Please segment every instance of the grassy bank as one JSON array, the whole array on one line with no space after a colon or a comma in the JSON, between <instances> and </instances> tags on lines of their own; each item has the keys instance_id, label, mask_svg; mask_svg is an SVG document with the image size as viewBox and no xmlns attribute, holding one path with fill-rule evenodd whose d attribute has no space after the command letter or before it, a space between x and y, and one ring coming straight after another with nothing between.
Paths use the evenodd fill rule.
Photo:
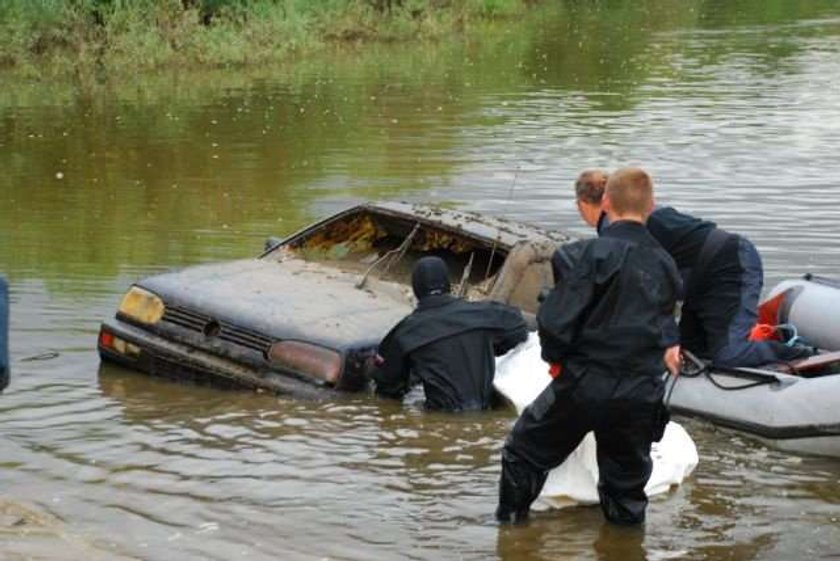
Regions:
<instances>
[{"instance_id":1,"label":"grassy bank","mask_svg":"<svg viewBox=\"0 0 840 561\"><path fill-rule=\"evenodd\" d=\"M477 23L492 19L517 17L536 0L3 0L0 4L0 67L34 75L100 70L116 72L166 67L245 65L283 60L297 53L321 49L336 43L411 41L433 39L464 30Z\"/></svg>"}]
</instances>

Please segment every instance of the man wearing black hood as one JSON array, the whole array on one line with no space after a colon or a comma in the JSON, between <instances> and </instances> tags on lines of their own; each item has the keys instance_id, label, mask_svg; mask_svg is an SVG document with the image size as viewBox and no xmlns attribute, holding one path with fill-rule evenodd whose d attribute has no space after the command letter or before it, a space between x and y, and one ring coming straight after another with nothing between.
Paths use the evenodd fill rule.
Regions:
<instances>
[{"instance_id":1,"label":"man wearing black hood","mask_svg":"<svg viewBox=\"0 0 840 561\"><path fill-rule=\"evenodd\" d=\"M427 409L457 411L489 409L493 404L494 391L492 384L495 368L494 356L503 354L527 338L527 328L519 309L495 302L471 302L451 295L447 267L442 258L432 256L419 259L412 272L412 286L418 301L416 309L393 328L379 346L380 365L373 375L378 395L401 399L410 388L412 379L423 382Z\"/></svg>"}]
</instances>

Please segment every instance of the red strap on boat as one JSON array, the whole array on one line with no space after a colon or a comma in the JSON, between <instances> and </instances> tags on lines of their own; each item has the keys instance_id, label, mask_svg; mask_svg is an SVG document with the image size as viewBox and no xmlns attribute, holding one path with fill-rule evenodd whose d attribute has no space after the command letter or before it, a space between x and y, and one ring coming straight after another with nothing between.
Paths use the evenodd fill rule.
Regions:
<instances>
[{"instance_id":1,"label":"red strap on boat","mask_svg":"<svg viewBox=\"0 0 840 561\"><path fill-rule=\"evenodd\" d=\"M556 378L561 374L562 370L562 366L558 363L551 363L549 366L549 374L552 378Z\"/></svg>"},{"instance_id":2,"label":"red strap on boat","mask_svg":"<svg viewBox=\"0 0 840 561\"><path fill-rule=\"evenodd\" d=\"M766 324L774 326L780 323L779 312L782 304L788 291L786 290L759 305L758 312L757 324Z\"/></svg>"},{"instance_id":3,"label":"red strap on boat","mask_svg":"<svg viewBox=\"0 0 840 561\"><path fill-rule=\"evenodd\" d=\"M774 325L763 323L758 323L752 328L748 337L748 341L757 341L780 340L777 329Z\"/></svg>"},{"instance_id":4,"label":"red strap on boat","mask_svg":"<svg viewBox=\"0 0 840 561\"><path fill-rule=\"evenodd\" d=\"M782 340L776 327L780 322L780 309L788 292L786 290L760 304L757 311L758 316L756 325L751 329L748 340L753 341Z\"/></svg>"}]
</instances>

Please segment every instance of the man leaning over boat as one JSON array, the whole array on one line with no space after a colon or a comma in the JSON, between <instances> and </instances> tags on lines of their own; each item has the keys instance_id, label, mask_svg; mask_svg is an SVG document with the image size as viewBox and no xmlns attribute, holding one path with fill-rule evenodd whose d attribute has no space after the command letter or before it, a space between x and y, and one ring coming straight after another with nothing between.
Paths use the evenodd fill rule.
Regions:
<instances>
[{"instance_id":1,"label":"man leaning over boat","mask_svg":"<svg viewBox=\"0 0 840 561\"><path fill-rule=\"evenodd\" d=\"M682 348L719 366L751 366L803 358L814 354L814 348L802 345L789 346L779 341L750 339L750 334L757 321L757 309L763 284L763 272L761 258L755 246L745 237L720 229L712 222L682 213L669 206L658 206L647 219L647 229L674 259L685 283L680 322L680 339ZM607 173L601 170L587 170L580 174L575 184L576 203L582 219L601 234L609 221L601 207Z\"/></svg>"}]
</instances>

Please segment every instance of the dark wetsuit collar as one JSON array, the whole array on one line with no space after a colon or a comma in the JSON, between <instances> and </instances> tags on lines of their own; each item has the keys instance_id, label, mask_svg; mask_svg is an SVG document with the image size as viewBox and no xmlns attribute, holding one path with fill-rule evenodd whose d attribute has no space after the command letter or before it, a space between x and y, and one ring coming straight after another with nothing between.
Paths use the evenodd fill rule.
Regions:
<instances>
[{"instance_id":1,"label":"dark wetsuit collar","mask_svg":"<svg viewBox=\"0 0 840 561\"><path fill-rule=\"evenodd\" d=\"M620 238L628 241L640 243L648 241L650 237L645 225L639 222L630 220L620 220L608 224L600 233L602 237Z\"/></svg>"},{"instance_id":2,"label":"dark wetsuit collar","mask_svg":"<svg viewBox=\"0 0 840 561\"><path fill-rule=\"evenodd\" d=\"M426 296L419 300L417 304L417 309L422 310L440 307L445 305L457 299L456 297L448 293L445 294L434 294Z\"/></svg>"},{"instance_id":3,"label":"dark wetsuit collar","mask_svg":"<svg viewBox=\"0 0 840 561\"><path fill-rule=\"evenodd\" d=\"M596 233L600 236L605 229L610 226L610 220L609 220L605 211L601 211L598 220L596 224ZM656 205L653 210L652 215L663 209L668 209L672 211L674 210L670 207Z\"/></svg>"}]
</instances>

